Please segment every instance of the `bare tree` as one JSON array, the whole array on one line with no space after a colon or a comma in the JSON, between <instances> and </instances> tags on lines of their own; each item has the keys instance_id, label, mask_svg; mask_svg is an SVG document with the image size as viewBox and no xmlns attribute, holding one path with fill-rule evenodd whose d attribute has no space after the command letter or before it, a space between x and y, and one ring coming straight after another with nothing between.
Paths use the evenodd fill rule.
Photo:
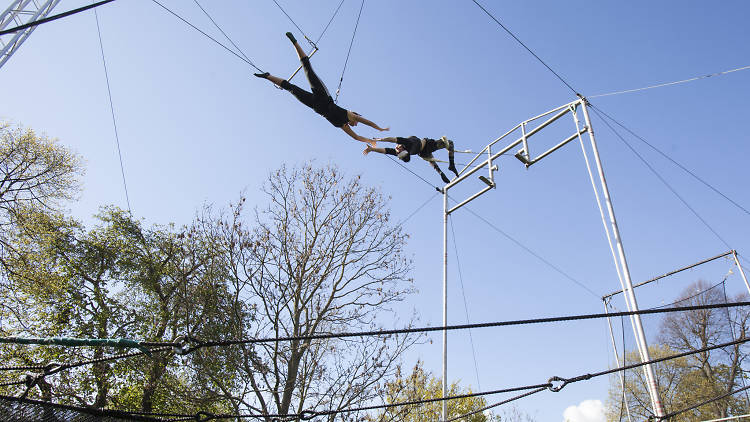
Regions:
<instances>
[{"instance_id":1,"label":"bare tree","mask_svg":"<svg viewBox=\"0 0 750 422\"><path fill-rule=\"evenodd\" d=\"M736 345L728 347L700 352L681 358L664 361L654 365L660 396L667 412L680 411L696 404L711 400L743 387L743 364L747 356L746 345ZM653 359L685 352L691 352L719 344L746 337L750 315L747 309L739 307L728 309L702 309L676 313L669 313L663 318L656 344L650 345L650 353ZM626 420L624 406L628 406L634 418L647 418L650 414L650 402L643 373L640 369L625 372L625 397L623 398L619 378L612 377L607 413L609 421ZM742 393L709 403L677 416L674 420L683 421L698 421L748 413L747 395ZM723 283L711 287L705 281L699 280L686 288L674 304L680 306L702 305L747 300L746 293L730 298L725 297ZM638 355L634 350L626 355L626 363L634 363L639 361Z\"/></svg>"},{"instance_id":2,"label":"bare tree","mask_svg":"<svg viewBox=\"0 0 750 422\"><path fill-rule=\"evenodd\" d=\"M383 315L392 315L390 307L413 290L408 274L412 263L402 252L406 237L399 227L392 226L384 197L376 190L362 186L359 177L347 179L334 167L315 168L309 164L298 168L280 168L268 177L263 190L271 203L266 207L255 210L253 229L243 229L243 199L220 222L225 234L226 254L235 277L235 285L257 319L247 324L249 336L257 338L295 336L377 329ZM237 364L242 368L245 385L235 397L244 407L266 414L300 413L304 410L345 409L373 399L383 378L394 374L398 358L418 337L411 335L319 340L299 340L261 344L245 348L243 360ZM337 420L349 417L338 414Z\"/></svg>"}]
</instances>

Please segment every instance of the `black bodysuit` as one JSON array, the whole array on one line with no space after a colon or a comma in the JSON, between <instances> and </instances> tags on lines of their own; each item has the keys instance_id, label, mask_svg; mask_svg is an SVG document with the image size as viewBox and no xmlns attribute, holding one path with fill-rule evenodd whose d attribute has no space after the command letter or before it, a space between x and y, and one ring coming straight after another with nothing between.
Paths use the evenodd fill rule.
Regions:
<instances>
[{"instance_id":1,"label":"black bodysuit","mask_svg":"<svg viewBox=\"0 0 750 422\"><path fill-rule=\"evenodd\" d=\"M305 73L310 84L312 92L309 92L285 80L281 82L281 87L291 93L301 102L311 108L317 113L326 118L334 127L341 127L348 123L348 119L347 110L336 105L324 84L315 73L312 68L308 56L301 59Z\"/></svg>"}]
</instances>

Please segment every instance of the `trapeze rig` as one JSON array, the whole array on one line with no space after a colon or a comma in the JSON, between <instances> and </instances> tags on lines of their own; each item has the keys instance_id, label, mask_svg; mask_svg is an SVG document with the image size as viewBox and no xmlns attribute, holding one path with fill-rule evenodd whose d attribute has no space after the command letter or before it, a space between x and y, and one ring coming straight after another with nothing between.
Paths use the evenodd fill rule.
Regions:
<instances>
[{"instance_id":1,"label":"trapeze rig","mask_svg":"<svg viewBox=\"0 0 750 422\"><path fill-rule=\"evenodd\" d=\"M521 122L485 147L459 172L459 176L443 187L443 326L447 326L447 305L448 301L447 286L448 271L447 260L448 216L463 206L476 199L496 186L494 173L499 168L494 162L500 157L516 149L514 156L528 168L538 163L551 154L574 140L579 140L601 215L622 290L625 294L628 311L639 311L627 261L602 165L588 111L589 104L585 98L579 95L578 99ZM535 155L530 148L530 138L570 113L576 130L569 136L545 151ZM487 173L478 177L486 186L449 209L448 202L449 191L475 173L486 168ZM664 410L657 391L656 380L652 366L648 364L643 366L654 416L664 416ZM650 360L646 338L639 315L632 315L631 320L640 357L643 363ZM448 391L447 362L447 330L443 330L443 397L447 396ZM599 178L594 176L589 159L589 152L593 157ZM447 401L442 402L442 421L447 420ZM588 133L590 153L583 138ZM606 217L599 194L603 196L607 214ZM498 149L500 141L510 142ZM581 126L581 113L583 118L583 126Z\"/></svg>"},{"instance_id":2,"label":"trapeze rig","mask_svg":"<svg viewBox=\"0 0 750 422\"><path fill-rule=\"evenodd\" d=\"M33 1L27 0L12 0L10 4L0 15L0 30L8 29L9 24L18 26L41 19L46 17L53 8L58 4L60 0ZM35 29L35 25L20 31L6 35L0 36L0 68L8 61L15 51L17 51Z\"/></svg>"}]
</instances>

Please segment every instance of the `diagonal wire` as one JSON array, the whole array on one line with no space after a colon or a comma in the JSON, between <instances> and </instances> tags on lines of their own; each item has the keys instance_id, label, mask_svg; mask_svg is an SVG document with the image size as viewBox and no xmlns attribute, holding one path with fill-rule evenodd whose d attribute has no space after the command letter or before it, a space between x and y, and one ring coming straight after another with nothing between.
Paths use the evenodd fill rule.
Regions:
<instances>
[{"instance_id":1,"label":"diagonal wire","mask_svg":"<svg viewBox=\"0 0 750 422\"><path fill-rule=\"evenodd\" d=\"M118 155L124 189L128 211L132 213L129 197L124 168L120 144L112 98L111 90L104 50L98 14L97 9L94 7L94 11L96 22L101 55L104 71L106 82L110 108Z\"/></svg>"},{"instance_id":2,"label":"diagonal wire","mask_svg":"<svg viewBox=\"0 0 750 422\"><path fill-rule=\"evenodd\" d=\"M671 186L651 164L646 161L644 157L633 148L606 119L604 119L597 109L592 107L594 111L605 124L647 167L694 215L729 249L732 249L730 245L724 239L686 200Z\"/></svg>"},{"instance_id":3,"label":"diagonal wire","mask_svg":"<svg viewBox=\"0 0 750 422\"><path fill-rule=\"evenodd\" d=\"M442 192L442 190L438 187L434 185L418 174L411 170L396 159L395 159L388 155L386 155L389 159L400 166L407 171L415 176L421 180L425 183L437 190L438 192Z\"/></svg>"},{"instance_id":4,"label":"diagonal wire","mask_svg":"<svg viewBox=\"0 0 750 422\"><path fill-rule=\"evenodd\" d=\"M303 30L300 27L291 17L284 9L276 0L272 0L282 12L289 20L300 32L309 42L310 40Z\"/></svg>"},{"instance_id":5,"label":"diagonal wire","mask_svg":"<svg viewBox=\"0 0 750 422\"><path fill-rule=\"evenodd\" d=\"M214 25L234 47L245 59L247 62L252 63L250 59L243 51L225 32L218 24L214 19L197 0L194 0L195 4L198 6Z\"/></svg>"},{"instance_id":6,"label":"diagonal wire","mask_svg":"<svg viewBox=\"0 0 750 422\"><path fill-rule=\"evenodd\" d=\"M155 3L161 7L166 11L185 23L186 24L229 52L254 68L261 73L263 71L259 68L252 62L246 59L236 52L220 42L205 32L200 29L178 14L168 8L161 3L157 0L151 0Z\"/></svg>"},{"instance_id":7,"label":"diagonal wire","mask_svg":"<svg viewBox=\"0 0 750 422\"><path fill-rule=\"evenodd\" d=\"M750 211L733 200L690 170L675 160L642 137L637 134L616 120L599 108L592 105L592 108L596 109L607 118L658 153L663 157L671 162L694 178L701 183L734 205L748 215L750 215Z\"/></svg>"},{"instance_id":8,"label":"diagonal wire","mask_svg":"<svg viewBox=\"0 0 750 422\"><path fill-rule=\"evenodd\" d=\"M577 280L552 263L523 244L499 228L483 217L472 210L468 206L462 207L476 217L484 222L496 231L521 248L569 280L573 282L597 298L598 300L602 296L596 293L590 288L581 282Z\"/></svg>"},{"instance_id":9,"label":"diagonal wire","mask_svg":"<svg viewBox=\"0 0 750 422\"><path fill-rule=\"evenodd\" d=\"M396 226L397 227L403 226L409 219L415 215L431 201L437 196L438 192L434 193L423 203L408 216L398 223Z\"/></svg>"},{"instance_id":10,"label":"diagonal wire","mask_svg":"<svg viewBox=\"0 0 750 422\"><path fill-rule=\"evenodd\" d=\"M476 0L472 0L479 8L493 20L531 54L542 64L570 89L573 93L577 95L579 93L556 72L526 45L494 16Z\"/></svg>"},{"instance_id":11,"label":"diagonal wire","mask_svg":"<svg viewBox=\"0 0 750 422\"><path fill-rule=\"evenodd\" d=\"M324 35L334 19L339 11L345 0L341 0L339 4L335 10L332 16L318 38L316 39L315 44L317 45Z\"/></svg>"},{"instance_id":12,"label":"diagonal wire","mask_svg":"<svg viewBox=\"0 0 750 422\"><path fill-rule=\"evenodd\" d=\"M335 102L337 102L340 91L343 81L343 79L347 66L353 44L356 34L364 5L364 0L362 0L361 5L353 33L348 50L345 62L342 71L339 83L336 91L336 95Z\"/></svg>"},{"instance_id":13,"label":"diagonal wire","mask_svg":"<svg viewBox=\"0 0 750 422\"><path fill-rule=\"evenodd\" d=\"M633 89L612 92L590 96L587 98L593 98L617 95L622 94L635 92L647 90L662 87L680 84L694 81L711 77L723 75L739 71L750 69L750 66L745 66L743 67L737 68L721 72L718 72L682 80L659 84Z\"/></svg>"},{"instance_id":14,"label":"diagonal wire","mask_svg":"<svg viewBox=\"0 0 750 422\"><path fill-rule=\"evenodd\" d=\"M466 316L466 321L468 325L470 322L468 308L460 263L456 238L455 234L453 221L452 217L450 218L452 237L453 235L454 251L456 257L457 269L459 274L459 278L461 285L461 289L464 305ZM481 391L481 387L478 367L475 349L471 330L468 330L472 352L474 364L475 371L477 380L477 389Z\"/></svg>"}]
</instances>

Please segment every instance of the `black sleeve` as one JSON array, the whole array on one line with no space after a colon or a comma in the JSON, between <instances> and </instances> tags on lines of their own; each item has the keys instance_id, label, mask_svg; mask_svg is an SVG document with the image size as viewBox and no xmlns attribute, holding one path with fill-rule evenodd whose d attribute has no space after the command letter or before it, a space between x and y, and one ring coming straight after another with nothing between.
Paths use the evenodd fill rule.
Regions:
<instances>
[{"instance_id":1,"label":"black sleeve","mask_svg":"<svg viewBox=\"0 0 750 422\"><path fill-rule=\"evenodd\" d=\"M398 156L396 155L398 155L395 149L393 148L385 148L385 154L390 155Z\"/></svg>"}]
</instances>

